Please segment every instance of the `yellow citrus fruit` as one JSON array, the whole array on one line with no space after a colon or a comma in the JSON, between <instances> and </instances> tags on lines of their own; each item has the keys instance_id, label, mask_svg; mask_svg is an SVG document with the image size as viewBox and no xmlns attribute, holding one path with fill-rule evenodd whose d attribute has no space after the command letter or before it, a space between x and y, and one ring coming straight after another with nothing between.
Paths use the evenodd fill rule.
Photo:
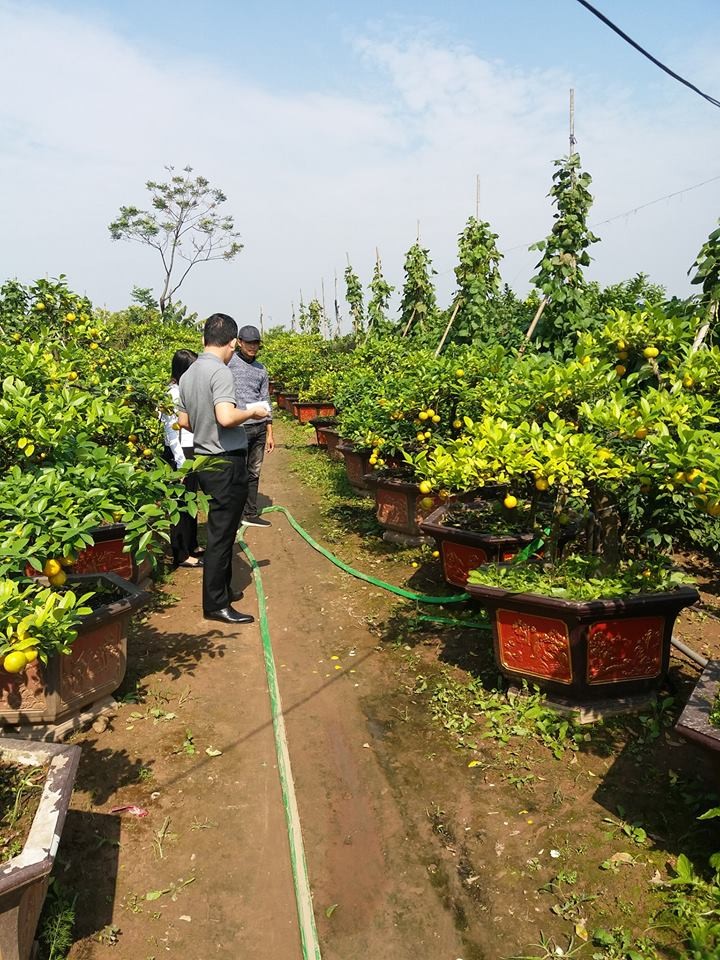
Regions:
<instances>
[{"instance_id":1,"label":"yellow citrus fruit","mask_svg":"<svg viewBox=\"0 0 720 960\"><path fill-rule=\"evenodd\" d=\"M621 378L626 372L626 368L623 364L618 364L615 368L616 375Z\"/></svg>"},{"instance_id":2,"label":"yellow citrus fruit","mask_svg":"<svg viewBox=\"0 0 720 960\"><path fill-rule=\"evenodd\" d=\"M674 475L673 480L676 484L682 484L685 480L685 472L679 471Z\"/></svg>"},{"instance_id":3,"label":"yellow citrus fruit","mask_svg":"<svg viewBox=\"0 0 720 960\"><path fill-rule=\"evenodd\" d=\"M645 438L648 433L648 429L644 426L636 429L634 433L634 437L641 440Z\"/></svg>"},{"instance_id":4,"label":"yellow citrus fruit","mask_svg":"<svg viewBox=\"0 0 720 960\"><path fill-rule=\"evenodd\" d=\"M697 486L697 491L702 494L706 493L708 488L706 483L704 482L700 482Z\"/></svg>"},{"instance_id":5,"label":"yellow citrus fruit","mask_svg":"<svg viewBox=\"0 0 720 960\"><path fill-rule=\"evenodd\" d=\"M438 423L441 421L441 417L439 415L435 414L432 418L433 423Z\"/></svg>"},{"instance_id":6,"label":"yellow citrus fruit","mask_svg":"<svg viewBox=\"0 0 720 960\"><path fill-rule=\"evenodd\" d=\"M22 651L13 651L6 655L3 661L3 667L7 673L18 673L25 669L27 663L27 659L25 655Z\"/></svg>"},{"instance_id":7,"label":"yellow citrus fruit","mask_svg":"<svg viewBox=\"0 0 720 960\"><path fill-rule=\"evenodd\" d=\"M61 569L58 573L48 577L51 586L56 587L60 587L64 585L67 580L67 575L64 570Z\"/></svg>"},{"instance_id":8,"label":"yellow citrus fruit","mask_svg":"<svg viewBox=\"0 0 720 960\"><path fill-rule=\"evenodd\" d=\"M615 345L617 350L620 351L624 351L626 347L626 346L625 342L621 339L617 341Z\"/></svg>"},{"instance_id":9,"label":"yellow citrus fruit","mask_svg":"<svg viewBox=\"0 0 720 960\"><path fill-rule=\"evenodd\" d=\"M69 322L75 321L76 317L75 313L72 312L68 312L65 316L65 320Z\"/></svg>"},{"instance_id":10,"label":"yellow citrus fruit","mask_svg":"<svg viewBox=\"0 0 720 960\"><path fill-rule=\"evenodd\" d=\"M21 339L21 333L17 332L13 334L12 338L15 342L19 342Z\"/></svg>"},{"instance_id":11,"label":"yellow citrus fruit","mask_svg":"<svg viewBox=\"0 0 720 960\"><path fill-rule=\"evenodd\" d=\"M456 370L456 375L459 379L460 378L464 376L465 372L462 368L460 368Z\"/></svg>"},{"instance_id":12,"label":"yellow citrus fruit","mask_svg":"<svg viewBox=\"0 0 720 960\"><path fill-rule=\"evenodd\" d=\"M43 574L49 577L56 575L60 572L62 568L60 563L57 559L51 558L46 561L42 569Z\"/></svg>"},{"instance_id":13,"label":"yellow citrus fruit","mask_svg":"<svg viewBox=\"0 0 720 960\"><path fill-rule=\"evenodd\" d=\"M432 486L429 481L423 480L419 485L419 489L422 494L428 494L432 491Z\"/></svg>"},{"instance_id":14,"label":"yellow citrus fruit","mask_svg":"<svg viewBox=\"0 0 720 960\"><path fill-rule=\"evenodd\" d=\"M516 507L518 502L517 498L511 494L507 494L503 501L504 506L508 509L512 509Z\"/></svg>"},{"instance_id":15,"label":"yellow citrus fruit","mask_svg":"<svg viewBox=\"0 0 720 960\"><path fill-rule=\"evenodd\" d=\"M411 566L414 568L418 568L419 564L416 562L412 562Z\"/></svg>"},{"instance_id":16,"label":"yellow citrus fruit","mask_svg":"<svg viewBox=\"0 0 720 960\"><path fill-rule=\"evenodd\" d=\"M650 359L656 358L659 354L659 349L653 346L648 346L643 350L643 354L645 358Z\"/></svg>"},{"instance_id":17,"label":"yellow citrus fruit","mask_svg":"<svg viewBox=\"0 0 720 960\"><path fill-rule=\"evenodd\" d=\"M147 448L143 449L142 453L145 458L149 458L153 456L153 452L150 448Z\"/></svg>"},{"instance_id":18,"label":"yellow citrus fruit","mask_svg":"<svg viewBox=\"0 0 720 960\"><path fill-rule=\"evenodd\" d=\"M121 510L115 510L112 514L113 520L116 522L120 522L122 519L123 515L123 511Z\"/></svg>"},{"instance_id":19,"label":"yellow citrus fruit","mask_svg":"<svg viewBox=\"0 0 720 960\"><path fill-rule=\"evenodd\" d=\"M137 443L138 439L138 438L137 434L133 433L132 433L128 436L128 440L134 443Z\"/></svg>"},{"instance_id":20,"label":"yellow citrus fruit","mask_svg":"<svg viewBox=\"0 0 720 960\"><path fill-rule=\"evenodd\" d=\"M424 411L422 411L418 414L418 418L422 421L424 421L428 419L428 413Z\"/></svg>"},{"instance_id":21,"label":"yellow citrus fruit","mask_svg":"<svg viewBox=\"0 0 720 960\"><path fill-rule=\"evenodd\" d=\"M583 365L588 365L591 361L591 357L586 355L581 358L580 363Z\"/></svg>"},{"instance_id":22,"label":"yellow citrus fruit","mask_svg":"<svg viewBox=\"0 0 720 960\"><path fill-rule=\"evenodd\" d=\"M701 476L701 471L697 469L693 468L685 473L685 480L689 483L693 483L697 478Z\"/></svg>"},{"instance_id":23,"label":"yellow citrus fruit","mask_svg":"<svg viewBox=\"0 0 720 960\"><path fill-rule=\"evenodd\" d=\"M693 377L689 375L684 375L682 382L683 386L687 389L691 388L695 382Z\"/></svg>"},{"instance_id":24,"label":"yellow citrus fruit","mask_svg":"<svg viewBox=\"0 0 720 960\"><path fill-rule=\"evenodd\" d=\"M707 505L707 512L710 516L715 517L720 516L720 501L713 501Z\"/></svg>"},{"instance_id":25,"label":"yellow citrus fruit","mask_svg":"<svg viewBox=\"0 0 720 960\"><path fill-rule=\"evenodd\" d=\"M424 433L420 432L418 432L415 438L419 441L424 441L425 437Z\"/></svg>"},{"instance_id":26,"label":"yellow citrus fruit","mask_svg":"<svg viewBox=\"0 0 720 960\"><path fill-rule=\"evenodd\" d=\"M424 436L425 439L429 439L432 435L431 431L427 430L429 431L425 431Z\"/></svg>"},{"instance_id":27,"label":"yellow citrus fruit","mask_svg":"<svg viewBox=\"0 0 720 960\"><path fill-rule=\"evenodd\" d=\"M618 352L618 359L623 361L627 360L629 355L627 351L623 350L623 351Z\"/></svg>"},{"instance_id":28,"label":"yellow citrus fruit","mask_svg":"<svg viewBox=\"0 0 720 960\"><path fill-rule=\"evenodd\" d=\"M431 418L435 416L435 412L432 408L428 408L426 412L427 412L427 418Z\"/></svg>"},{"instance_id":29,"label":"yellow citrus fruit","mask_svg":"<svg viewBox=\"0 0 720 960\"><path fill-rule=\"evenodd\" d=\"M428 510L433 507L435 502L432 497L427 496L420 499L420 505L423 509Z\"/></svg>"},{"instance_id":30,"label":"yellow citrus fruit","mask_svg":"<svg viewBox=\"0 0 720 960\"><path fill-rule=\"evenodd\" d=\"M440 554L438 550L436 550L432 552L432 557L437 559L438 557L439 559Z\"/></svg>"},{"instance_id":31,"label":"yellow citrus fruit","mask_svg":"<svg viewBox=\"0 0 720 960\"><path fill-rule=\"evenodd\" d=\"M72 381L77 380L78 376L77 372L73 371L69 371L67 375L68 380Z\"/></svg>"},{"instance_id":32,"label":"yellow citrus fruit","mask_svg":"<svg viewBox=\"0 0 720 960\"><path fill-rule=\"evenodd\" d=\"M377 464L377 457L375 456L371 456L368 462L373 466Z\"/></svg>"},{"instance_id":33,"label":"yellow citrus fruit","mask_svg":"<svg viewBox=\"0 0 720 960\"><path fill-rule=\"evenodd\" d=\"M28 663L34 662L38 656L38 651L34 648L30 648L23 651L25 658Z\"/></svg>"},{"instance_id":34,"label":"yellow citrus fruit","mask_svg":"<svg viewBox=\"0 0 720 960\"><path fill-rule=\"evenodd\" d=\"M35 308L36 310L40 311L45 310L45 306L44 302L40 301L36 303Z\"/></svg>"},{"instance_id":35,"label":"yellow citrus fruit","mask_svg":"<svg viewBox=\"0 0 720 960\"><path fill-rule=\"evenodd\" d=\"M461 420L457 419L453 422L453 427L456 429L460 429L463 425Z\"/></svg>"},{"instance_id":36,"label":"yellow citrus fruit","mask_svg":"<svg viewBox=\"0 0 720 960\"><path fill-rule=\"evenodd\" d=\"M542 491L546 491L549 487L549 483L547 479L543 477L537 477L535 481L535 486L537 490Z\"/></svg>"}]
</instances>

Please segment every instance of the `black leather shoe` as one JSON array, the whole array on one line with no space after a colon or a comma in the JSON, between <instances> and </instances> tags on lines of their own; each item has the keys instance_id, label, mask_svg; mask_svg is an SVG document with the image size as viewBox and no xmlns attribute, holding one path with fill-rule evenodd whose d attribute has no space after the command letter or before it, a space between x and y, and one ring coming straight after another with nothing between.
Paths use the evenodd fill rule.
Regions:
<instances>
[{"instance_id":1,"label":"black leather shoe","mask_svg":"<svg viewBox=\"0 0 720 960\"><path fill-rule=\"evenodd\" d=\"M242 625L254 622L254 617L249 614L240 613L230 606L213 611L204 611L204 619L214 620L230 624Z\"/></svg>"}]
</instances>

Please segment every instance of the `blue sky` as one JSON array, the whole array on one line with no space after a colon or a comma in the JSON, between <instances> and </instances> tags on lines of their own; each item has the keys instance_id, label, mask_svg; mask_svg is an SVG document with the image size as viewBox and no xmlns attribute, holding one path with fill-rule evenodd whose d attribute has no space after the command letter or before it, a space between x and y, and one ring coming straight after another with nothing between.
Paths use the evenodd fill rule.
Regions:
<instances>
[{"instance_id":1,"label":"blue sky","mask_svg":"<svg viewBox=\"0 0 720 960\"><path fill-rule=\"evenodd\" d=\"M578 145L584 164L594 178L596 222L719 173L720 112L664 75L573 0L495 0L364 4L223 2L136 0L44 2L0 0L0 76L9 95L0 104L0 172L7 191L0 262L23 279L62 272L99 302L122 307L132 286L158 283L150 252L108 241L107 226L121 203L144 203L143 181L162 176L164 164L192 165L225 190L247 247L235 263L197 267L182 295L201 314L217 308L251 317L262 307L276 322L285 319L302 286L306 299L343 270L346 251L367 283L377 245L391 283L401 285L403 254L414 238L416 220L437 266L440 301L450 298L456 238L474 207L474 174L481 175L481 214L490 220L507 250L502 275L519 290L526 290L536 256L514 248L544 236L553 215L546 199L554 158L567 151L567 88L576 88ZM601 228L592 274L602 282L613 282L642 269L681 294L687 289L686 270L720 213L720 184L716 183ZM662 60L720 98L720 72L716 57L720 28L715 0L597 0L596 5Z\"/></svg>"}]
</instances>

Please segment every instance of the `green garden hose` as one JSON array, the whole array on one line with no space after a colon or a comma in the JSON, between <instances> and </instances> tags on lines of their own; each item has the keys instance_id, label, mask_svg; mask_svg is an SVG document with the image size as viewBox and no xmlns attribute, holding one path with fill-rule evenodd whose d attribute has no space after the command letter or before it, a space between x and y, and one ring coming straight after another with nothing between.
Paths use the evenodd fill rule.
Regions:
<instances>
[{"instance_id":1,"label":"green garden hose","mask_svg":"<svg viewBox=\"0 0 720 960\"><path fill-rule=\"evenodd\" d=\"M261 513L278 512L283 513L291 525L309 545L345 572L355 577L403 598L426 604L442 604L461 603L470 599L469 595L465 593L441 597L424 595L387 583L355 569L346 564L315 541L295 519L285 507L278 505L264 508Z\"/></svg>"}]
</instances>

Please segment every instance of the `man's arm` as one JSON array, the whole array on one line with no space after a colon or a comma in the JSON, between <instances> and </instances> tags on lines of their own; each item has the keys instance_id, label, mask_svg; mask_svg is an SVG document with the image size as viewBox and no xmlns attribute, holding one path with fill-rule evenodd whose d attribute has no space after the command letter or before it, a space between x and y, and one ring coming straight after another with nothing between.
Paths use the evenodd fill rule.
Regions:
<instances>
[{"instance_id":1,"label":"man's arm","mask_svg":"<svg viewBox=\"0 0 720 960\"><path fill-rule=\"evenodd\" d=\"M249 409L242 410L236 407L233 403L226 401L222 401L214 405L215 417L219 425L226 428L230 428L239 426L251 419L263 419L267 416L267 412L264 407L253 406Z\"/></svg>"},{"instance_id":2,"label":"man's arm","mask_svg":"<svg viewBox=\"0 0 720 960\"><path fill-rule=\"evenodd\" d=\"M274 439L272 422L268 422L266 428L266 432L265 453L271 453L275 448L275 444Z\"/></svg>"},{"instance_id":3,"label":"man's arm","mask_svg":"<svg viewBox=\"0 0 720 960\"><path fill-rule=\"evenodd\" d=\"M177 413L177 422L181 429L184 429L190 431L191 429L190 421L187 412L180 410Z\"/></svg>"}]
</instances>

